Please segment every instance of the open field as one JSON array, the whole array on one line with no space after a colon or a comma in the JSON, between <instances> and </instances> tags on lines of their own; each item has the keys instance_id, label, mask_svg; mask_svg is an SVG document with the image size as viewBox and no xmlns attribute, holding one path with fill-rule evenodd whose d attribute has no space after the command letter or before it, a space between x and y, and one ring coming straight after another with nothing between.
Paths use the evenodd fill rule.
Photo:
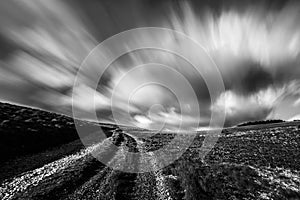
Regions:
<instances>
[{"instance_id":1,"label":"open field","mask_svg":"<svg viewBox=\"0 0 300 200\"><path fill-rule=\"evenodd\" d=\"M104 124L100 125L108 137L87 147L82 145L76 133L72 119L61 115L5 104L1 104L1 135L0 146L2 159L0 169L0 199L7 199L169 199L281 199L300 199L300 135L299 124L295 122L281 124L227 129L219 138L217 143L203 160L200 156L205 133L199 132L193 142L180 158L161 170L158 166L165 161L155 156L154 151L170 143L176 135L172 133L161 133L145 138L137 138L139 130L143 135L148 131ZM135 172L146 165L152 171L144 173L126 173L126 167L132 167ZM180 137L184 143L184 138L193 133L181 133ZM100 162L92 155L108 163L109 167ZM178 146L175 142L170 150L175 151ZM135 156L127 152L136 152ZM83 127L86 122L81 122Z\"/></svg>"}]
</instances>

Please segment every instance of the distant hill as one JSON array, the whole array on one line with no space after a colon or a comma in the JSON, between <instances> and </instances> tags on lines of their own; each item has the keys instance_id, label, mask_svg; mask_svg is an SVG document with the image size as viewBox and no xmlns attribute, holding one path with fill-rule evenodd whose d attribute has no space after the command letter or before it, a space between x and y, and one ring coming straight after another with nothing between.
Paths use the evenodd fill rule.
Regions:
<instances>
[{"instance_id":1,"label":"distant hill","mask_svg":"<svg viewBox=\"0 0 300 200\"><path fill-rule=\"evenodd\" d=\"M285 122L284 120L276 119L272 120L267 120L255 121L245 122L237 125L237 127L248 126L254 125L267 124L280 123Z\"/></svg>"}]
</instances>

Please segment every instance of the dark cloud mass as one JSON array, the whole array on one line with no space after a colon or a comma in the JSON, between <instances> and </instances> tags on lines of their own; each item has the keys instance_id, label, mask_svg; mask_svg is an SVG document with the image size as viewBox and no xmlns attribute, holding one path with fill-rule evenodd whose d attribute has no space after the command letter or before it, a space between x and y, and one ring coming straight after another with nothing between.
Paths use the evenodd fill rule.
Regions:
<instances>
[{"instance_id":1,"label":"dark cloud mass","mask_svg":"<svg viewBox=\"0 0 300 200\"><path fill-rule=\"evenodd\" d=\"M232 126L244 121L274 118L293 119L300 114L295 112L300 106L300 32L300 4L295 1L239 1L235 0L225 1L178 1L138 0L120 1L97 0L79 1L60 0L47 1L39 0L25 1L6 0L0 2L0 86L1 100L32 106L72 115L72 104L78 112L80 117L89 119L90 114L96 110L97 116L101 121L116 122L116 114L122 120L117 122L147 128L157 128L163 123L167 129L177 128L181 122L184 129L195 129L195 123L204 128L208 126L212 113L226 113L225 126ZM87 63L89 67L78 79L77 84L74 84L79 67L92 50L101 42L114 35L129 29L147 26L169 28L185 34L200 45L211 58L214 63L205 63L206 54L172 34L139 34L127 41L114 43L96 56L89 59ZM154 49L144 49L130 52L118 58L106 69L100 64L106 59L115 56L120 48L143 43L161 43L169 49L179 50L198 62L199 66L195 67L184 58L166 51ZM223 79L225 90L216 89L212 92L218 96L212 100L207 84L197 70L204 70L209 80L215 80L218 76L209 69L216 65ZM166 85L142 85L147 82L161 82ZM100 80L97 71L105 71ZM194 91L195 99L189 92L189 86ZM282 109L287 106L287 102L292 102L290 109ZM200 109L200 117L196 110Z\"/></svg>"},{"instance_id":2,"label":"dark cloud mass","mask_svg":"<svg viewBox=\"0 0 300 200\"><path fill-rule=\"evenodd\" d=\"M238 69L234 69L234 71L230 74L228 78L225 76L224 80L226 88L229 89L233 90L242 95L246 95L255 93L263 89L265 89L271 86L276 80L271 73L267 69L263 68L260 64L256 63L250 62L245 61ZM236 74L236 76L232 76L232 73Z\"/></svg>"}]
</instances>

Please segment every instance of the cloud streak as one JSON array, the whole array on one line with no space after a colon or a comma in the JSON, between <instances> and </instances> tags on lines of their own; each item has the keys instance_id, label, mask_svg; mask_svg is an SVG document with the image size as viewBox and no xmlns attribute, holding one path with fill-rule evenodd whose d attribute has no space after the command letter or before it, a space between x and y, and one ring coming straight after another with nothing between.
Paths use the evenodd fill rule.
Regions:
<instances>
[{"instance_id":1,"label":"cloud streak","mask_svg":"<svg viewBox=\"0 0 300 200\"><path fill-rule=\"evenodd\" d=\"M82 2L48 1L36 0L32 1L4 1L0 3L1 19L0 43L2 47L0 51L0 90L2 100L34 106L71 115L72 104L82 112L82 118L88 118L90 112L96 109L99 119L114 122L113 109L123 117L122 123L151 128L158 127L163 121L167 128L177 127L179 123L183 123L183 127L187 129L195 121L200 121L199 126L208 126L212 111L226 111L226 125L230 126L248 120L260 120L272 117L277 108L281 106L284 99L298 99L294 102L297 106L299 101L300 55L300 34L299 17L300 5L294 2L275 8L262 4L238 6L233 2L225 7L211 6L195 2L175 4L171 2L165 2L159 6L151 1L139 2L130 1L127 5L118 6L114 3L93 2L93 6L86 5ZM169 28L182 32L204 47L217 65L223 78L226 92L215 91L219 96L215 102L211 102L207 86L203 79L191 65L177 56L166 52L154 50L142 50L129 53L116 60L104 73L95 92L91 87L98 79L94 72L105 57L114 56L118 46L110 47L106 53L91 61L91 67L82 78L79 85L72 86L78 69L82 61L98 43L120 31L140 26L157 26ZM138 35L135 39L127 43L138 43L143 40L150 42L162 41L171 49L179 49L200 60L202 55L190 46L171 35ZM184 86L168 71L161 69L154 63L159 63L169 66L188 80L197 97L197 102L187 97L184 102L179 102L174 93L166 88L156 85L140 87L144 82L164 82L177 88L177 95L188 96ZM195 109L199 105L201 111L199 120ZM150 108L157 104L161 105L160 110ZM146 65L138 70L132 70L135 66ZM127 14L131 10L137 11L135 15ZM216 74L207 74L212 80ZM73 86L77 93L72 97ZM128 111L132 118L125 118ZM102 10L101 14L97 14L98 10ZM114 95L114 103L110 102ZM128 21L123 17L128 16Z\"/></svg>"}]
</instances>

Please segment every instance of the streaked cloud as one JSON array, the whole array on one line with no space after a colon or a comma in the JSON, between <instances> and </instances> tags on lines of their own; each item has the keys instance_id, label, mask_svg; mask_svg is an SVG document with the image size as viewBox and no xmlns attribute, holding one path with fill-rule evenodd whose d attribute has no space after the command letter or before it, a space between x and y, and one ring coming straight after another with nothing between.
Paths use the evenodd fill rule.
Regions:
<instances>
[{"instance_id":1,"label":"streaked cloud","mask_svg":"<svg viewBox=\"0 0 300 200\"><path fill-rule=\"evenodd\" d=\"M236 6L234 1L223 7L212 6L208 8L205 4L194 1L176 4L167 1L158 6L147 1L133 1L119 6L115 3L94 2L92 7L81 1L50 1L34 0L32 1L4 1L0 3L0 42L2 46L0 52L0 85L1 99L65 113L71 115L72 104L81 111L83 119L95 108L101 120L114 121L113 110L121 117L123 123L151 128L159 127L163 122L169 130L181 123L186 129L197 120L203 128L208 125L212 110L226 111L226 125L233 125L243 121L269 118L273 116L281 117L278 111L286 99L292 99L295 105L299 105L300 51L300 4L294 1L275 8L261 3ZM82 78L79 85L73 85L79 67L83 60L96 45L108 37L123 30L142 26L157 26L171 28L186 34L193 40L202 45L217 65L225 84L225 91L215 91L220 95L215 102L211 102L208 89L203 79L191 65L177 56L164 51L143 50L127 54L118 59L105 71L96 91L92 87L98 80L94 73L99 67L103 59L114 55L118 46L112 47L104 54L90 61L91 67ZM126 45L137 44L144 40L151 42L161 42L171 49L178 49L201 61L204 55L172 35L165 35L138 35ZM183 85L175 75L154 63L159 63L169 66L188 80L197 97L196 103L188 94ZM147 82L163 82L177 89L175 96L168 88L157 85L140 86ZM186 96L183 102L178 102L176 95ZM151 110L154 104L159 104L163 108ZM144 65L145 66L133 71L134 66ZM207 73L210 79L214 79L216 75ZM196 111L200 105L200 120ZM128 14L130 10L135 10L136 14ZM72 91L76 91L74 95L72 100ZM201 66L209 68L209 64Z\"/></svg>"}]
</instances>

